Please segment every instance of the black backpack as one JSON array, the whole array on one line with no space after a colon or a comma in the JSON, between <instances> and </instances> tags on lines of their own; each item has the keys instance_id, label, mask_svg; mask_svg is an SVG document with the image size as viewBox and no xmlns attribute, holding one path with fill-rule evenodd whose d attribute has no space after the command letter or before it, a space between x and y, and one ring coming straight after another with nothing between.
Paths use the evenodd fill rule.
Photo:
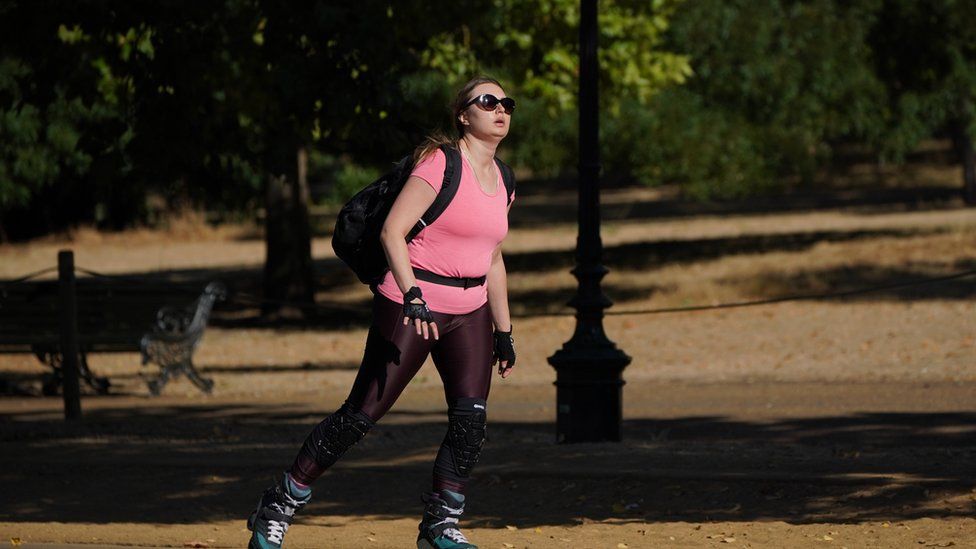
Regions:
<instances>
[{"instance_id":1,"label":"black backpack","mask_svg":"<svg viewBox=\"0 0 976 549\"><path fill-rule=\"evenodd\" d=\"M354 271L361 282L371 285L379 284L389 268L380 240L380 233L386 218L394 202L414 168L412 155L403 158L387 173L361 190L346 203L338 214L331 244L336 254ZM406 242L411 241L422 229L435 221L446 209L456 194L460 182L461 170L461 157L458 148L442 145L441 150L446 154L446 167L441 188L433 203L406 236ZM510 205L515 189L515 179L511 168L496 157L495 161L501 174L507 193L507 200Z\"/></svg>"}]
</instances>

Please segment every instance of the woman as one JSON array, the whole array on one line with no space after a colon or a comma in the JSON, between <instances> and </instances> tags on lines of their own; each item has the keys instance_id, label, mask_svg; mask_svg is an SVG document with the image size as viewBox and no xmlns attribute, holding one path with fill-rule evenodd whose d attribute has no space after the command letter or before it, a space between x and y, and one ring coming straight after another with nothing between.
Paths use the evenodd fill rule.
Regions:
<instances>
[{"instance_id":1,"label":"woman","mask_svg":"<svg viewBox=\"0 0 976 549\"><path fill-rule=\"evenodd\" d=\"M459 139L431 138L415 153L416 164L384 223L381 240L391 269L375 290L372 323L360 369L345 404L312 430L289 470L265 492L247 525L253 532L250 549L279 549L294 514L310 500L312 483L372 428L393 404L430 353L443 382L448 408L448 430L434 463L432 492L421 496L426 505L419 527L418 549L473 548L457 525L464 508L464 491L485 439L487 403L492 366L496 361L503 379L511 373L515 358L501 243L507 232L510 199L494 157L497 146L508 133L514 104L496 80L476 77L461 89L453 105L454 123ZM448 160L441 146L455 147L461 154L461 178L456 195L438 219L407 244L405 237L433 202L441 186Z\"/></svg>"}]
</instances>

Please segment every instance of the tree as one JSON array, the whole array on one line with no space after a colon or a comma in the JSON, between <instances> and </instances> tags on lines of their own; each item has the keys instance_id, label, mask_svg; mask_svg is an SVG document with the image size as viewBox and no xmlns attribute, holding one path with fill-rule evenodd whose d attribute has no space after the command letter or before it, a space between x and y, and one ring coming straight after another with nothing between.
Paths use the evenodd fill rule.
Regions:
<instances>
[{"instance_id":1,"label":"tree","mask_svg":"<svg viewBox=\"0 0 976 549\"><path fill-rule=\"evenodd\" d=\"M509 94L517 96L519 127L505 144L511 151L509 159L540 174L554 175L575 164L577 131L578 51L579 0L494 0L470 11L478 15L460 19L457 27L430 36L423 57L423 66L444 76L449 84L456 85L479 72L498 76L507 87ZM645 106L661 88L682 83L691 73L687 58L663 48L663 37L677 2L664 0L644 1L603 0L599 5L601 82L600 98L607 115L604 120L619 120L624 115L622 106L631 100Z\"/></svg>"},{"instance_id":2,"label":"tree","mask_svg":"<svg viewBox=\"0 0 976 549\"><path fill-rule=\"evenodd\" d=\"M964 196L968 204L976 204L976 155L973 148L973 139L976 135L976 31L971 23L976 17L976 3L963 0L941 0L929 2L913 2L909 0L885 0L880 4L877 22L870 36L877 73L885 85L888 128L879 143L886 156L898 159L917 146L920 140L944 130L952 139L964 169Z\"/></svg>"},{"instance_id":3,"label":"tree","mask_svg":"<svg viewBox=\"0 0 976 549\"><path fill-rule=\"evenodd\" d=\"M56 11L50 2L23 3L5 2L0 5L0 35L9 38L0 42L0 210L5 218L0 225L0 239L27 235L37 230L48 231L63 228L62 219L86 219L110 223L117 219L118 209L109 207L114 200L123 203L133 188L123 183L131 166L126 149L131 136L128 114L131 97L130 83L111 71L111 62L121 55L146 55L145 44L136 38L133 29L121 34L94 35L48 15ZM31 208L39 199L44 202L44 208ZM133 41L124 45L117 38Z\"/></svg>"},{"instance_id":4,"label":"tree","mask_svg":"<svg viewBox=\"0 0 976 549\"><path fill-rule=\"evenodd\" d=\"M370 2L362 5L311 0L300 2L266 1L258 3L259 20L252 38L258 50L251 82L256 97L242 103L243 110L261 132L256 139L264 171L267 175L265 297L312 302L312 277L308 212L308 188L305 180L307 151L311 145L336 152L353 150L393 158L384 139L396 133L396 125L388 115L403 103L395 89L405 70L416 67L415 48L424 47L423 36L400 15L401 9L418 19L432 8L424 3ZM448 21L442 16L426 23L436 31L436 21Z\"/></svg>"},{"instance_id":5,"label":"tree","mask_svg":"<svg viewBox=\"0 0 976 549\"><path fill-rule=\"evenodd\" d=\"M874 75L866 39L875 18L875 1L845 2L822 0L799 2L788 0L706 0L682 4L673 18L668 44L691 57L695 75L683 89L673 90L652 108L649 133L660 136L673 135L672 147L666 139L654 150L663 180L684 182L692 194L703 198L740 196L768 188L776 188L792 178L811 183L818 167L830 160L833 142L844 139L871 140L883 133L882 86Z\"/></svg>"}]
</instances>

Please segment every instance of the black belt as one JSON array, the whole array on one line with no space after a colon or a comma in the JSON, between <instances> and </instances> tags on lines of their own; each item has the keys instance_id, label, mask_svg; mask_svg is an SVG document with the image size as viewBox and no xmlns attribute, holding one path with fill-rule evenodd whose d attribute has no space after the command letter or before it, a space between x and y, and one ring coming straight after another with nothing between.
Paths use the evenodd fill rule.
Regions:
<instances>
[{"instance_id":1,"label":"black belt","mask_svg":"<svg viewBox=\"0 0 976 549\"><path fill-rule=\"evenodd\" d=\"M476 277L471 278L465 277L447 277L428 271L414 267L413 269L416 279L447 286L458 287L466 289L472 287L476 287L485 284L486 280L486 276Z\"/></svg>"}]
</instances>

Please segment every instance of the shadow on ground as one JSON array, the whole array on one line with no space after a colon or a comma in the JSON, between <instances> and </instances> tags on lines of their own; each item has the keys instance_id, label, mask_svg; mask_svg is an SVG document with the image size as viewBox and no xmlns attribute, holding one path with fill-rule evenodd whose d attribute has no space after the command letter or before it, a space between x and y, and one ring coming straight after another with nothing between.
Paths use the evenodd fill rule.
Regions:
<instances>
[{"instance_id":1,"label":"shadow on ground","mask_svg":"<svg viewBox=\"0 0 976 549\"><path fill-rule=\"evenodd\" d=\"M171 284L173 294L159 305L187 303L211 280L222 280L229 288L229 300L216 306L210 325L228 328L321 329L329 331L367 327L371 319L368 300L337 301L320 296L304 317L261 316L261 268L226 268L222 269L197 269L128 274L97 279L93 282L107 285L143 283L154 287L157 294L161 285ZM608 246L604 250L604 263L615 271L643 271L675 264L714 260L734 255L806 250L825 242L867 241L879 238L906 238L937 233L946 229L820 231L683 240L657 240ZM951 272L976 268L973 261L948 265L934 261L900 268L881 268L871 265L796 274L788 277L773 273L748 280L727 280L727 284L743 287L743 298L762 299L814 292L828 293L909 282ZM860 300L968 299L976 295L976 286L971 278L956 281L868 293L858 296ZM572 313L565 303L573 296L569 289L510 289L510 300L517 315ZM573 268L575 259L573 250L554 250L506 254L506 265L509 273L543 273ZM360 286L353 274L337 258L315 260L318 288L327 295ZM616 303L644 300L665 289L655 286L638 288L609 283L603 285L604 292ZM57 292L56 284L32 283L48 292Z\"/></svg>"},{"instance_id":2,"label":"shadow on ground","mask_svg":"<svg viewBox=\"0 0 976 549\"><path fill-rule=\"evenodd\" d=\"M976 413L859 413L847 415L750 422L715 416L631 420L624 423L625 443L554 445L552 424L545 422L492 422L489 441L469 492L472 525L569 525L610 518L626 521L736 521L781 520L793 523L905 520L922 517L972 516L976 509L971 491L976 487ZM195 523L244 517L271 475L285 468L319 414L298 407L240 404L202 405L151 405L90 410L83 424L65 424L55 411L7 414L0 423L0 481L4 487L0 505L0 520L18 522L110 522ZM446 425L440 411L394 411L319 482L307 514L399 518L416 516L419 492L427 488L432 460Z\"/></svg>"},{"instance_id":3,"label":"shadow on ground","mask_svg":"<svg viewBox=\"0 0 976 549\"><path fill-rule=\"evenodd\" d=\"M929 187L912 189L870 188L839 190L825 189L793 192L787 195L756 197L745 200L702 202L677 199L612 200L612 192L604 194L604 200L601 206L601 218L607 221L669 219L706 215L734 216L809 211L839 208L852 209L866 215L896 211L913 211L950 208L961 204L961 187ZM576 189L576 181L566 181L554 189L552 185L523 185L519 196L531 196L537 199L518 201L512 211L511 222L512 227L545 227L557 223L575 223L577 218L577 200L572 191Z\"/></svg>"},{"instance_id":4,"label":"shadow on ground","mask_svg":"<svg viewBox=\"0 0 976 549\"><path fill-rule=\"evenodd\" d=\"M866 288L884 288L878 291L849 296L844 299L873 301L886 300L912 301L917 300L971 300L976 298L976 275L922 284L907 285L907 283L919 282L943 276L946 271L959 273L976 270L976 260L955 261L951 266L938 262L915 262L909 267L902 268L880 267L868 264L803 271L787 275L779 272L764 272L748 278L725 278L721 283L738 289L742 294L756 298L769 299L801 294L838 293L853 292ZM902 286L892 287L900 283L906 283Z\"/></svg>"},{"instance_id":5,"label":"shadow on ground","mask_svg":"<svg viewBox=\"0 0 976 549\"><path fill-rule=\"evenodd\" d=\"M831 230L736 236L698 239L654 240L604 246L603 263L612 269L629 270L645 270L669 265L721 259L729 256L778 252L798 252L807 250L821 243L831 243L865 241L882 238L907 238L944 233L947 229L929 229ZM531 272L560 269L569 269L575 265L573 249L529 252L504 255L508 272Z\"/></svg>"},{"instance_id":6,"label":"shadow on ground","mask_svg":"<svg viewBox=\"0 0 976 549\"><path fill-rule=\"evenodd\" d=\"M913 284L950 273L976 270L976 261L958 261L950 264L933 260L898 268L883 268L868 264L845 268L795 273L787 277L774 272L751 279L729 279L722 283L742 288L742 299L772 299L796 295L838 293L874 288L882 289L846 298L867 301L955 300L976 298L976 276L921 285ZM805 251L821 243L865 241L881 238L910 238L922 235L939 234L949 229L886 230L815 231L684 240L658 240L605 246L603 263L615 271L644 271L676 264L688 264L737 255ZM304 319L266 319L253 315L241 314L241 303L224 305L214 321L215 325L230 327L320 328L337 329L369 326L368 301L344 303L338 308L322 300L315 313ZM544 314L572 314L566 304L574 293L564 288L509 290L514 315L522 317ZM508 273L541 273L571 269L575 264L574 252L570 249L511 253L504 256ZM644 300L670 289L657 285L635 287L617 283L603 283L602 290L615 303ZM320 272L324 267L346 269L332 261L318 265ZM351 276L345 285L359 284ZM244 291L258 292L258 288L252 287Z\"/></svg>"}]
</instances>

